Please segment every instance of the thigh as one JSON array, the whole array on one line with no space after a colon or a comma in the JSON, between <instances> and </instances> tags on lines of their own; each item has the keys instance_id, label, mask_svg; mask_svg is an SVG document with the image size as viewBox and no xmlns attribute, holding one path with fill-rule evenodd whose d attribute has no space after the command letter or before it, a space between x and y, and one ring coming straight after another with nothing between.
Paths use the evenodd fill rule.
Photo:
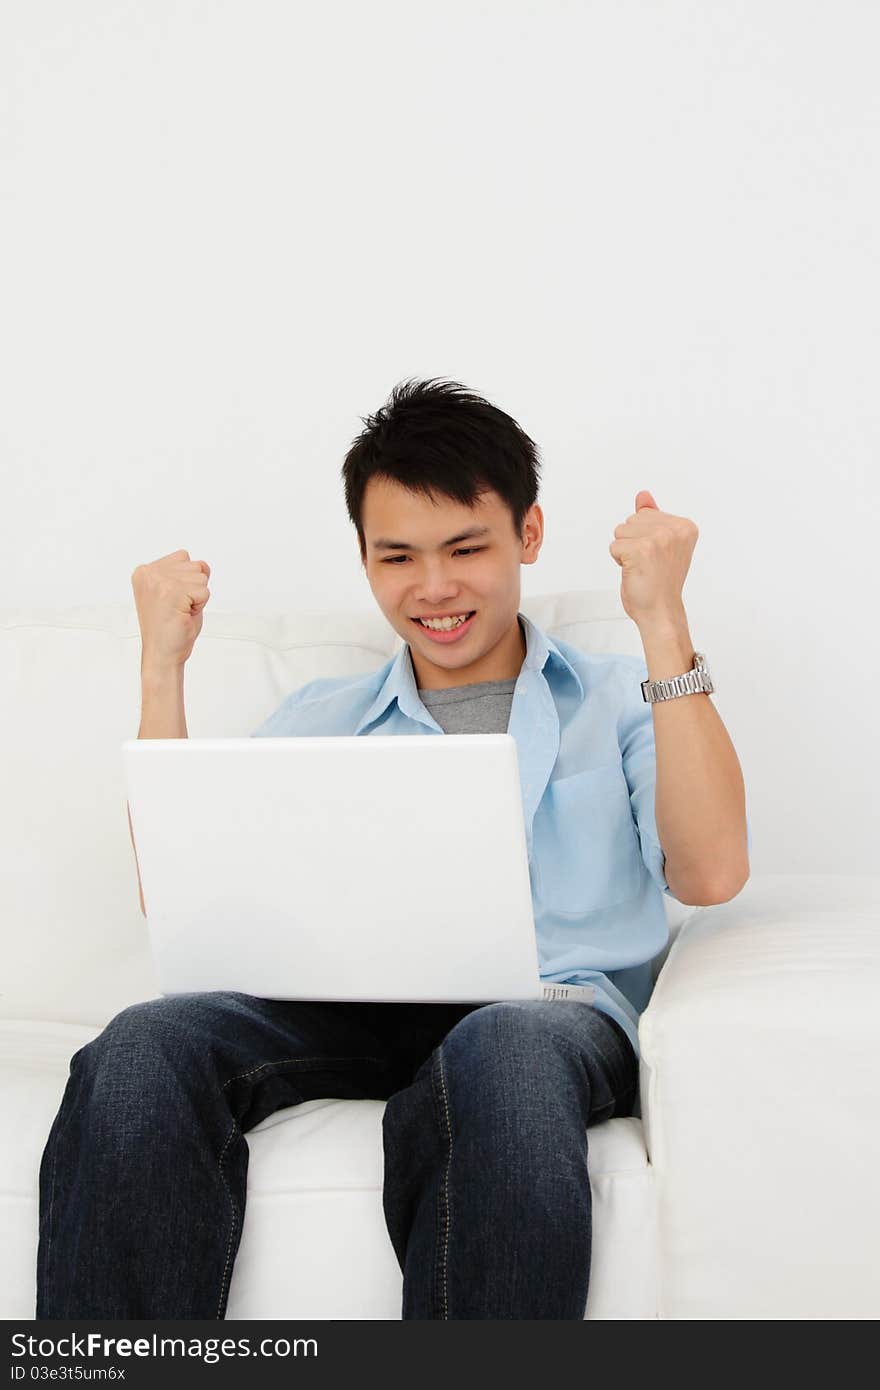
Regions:
<instances>
[{"instance_id":1,"label":"thigh","mask_svg":"<svg viewBox=\"0 0 880 1390\"><path fill-rule=\"evenodd\" d=\"M140 1093L152 1087L160 1094L171 1072L193 1096L222 1095L244 1132L280 1108L318 1097L387 1099L394 1089L397 1075L394 1050L381 1025L381 1006L358 1002L273 1000L226 990L169 995L133 1004L114 1017L100 1035L75 1055L70 1067L91 1065L117 1097L128 1085Z\"/></svg>"}]
</instances>

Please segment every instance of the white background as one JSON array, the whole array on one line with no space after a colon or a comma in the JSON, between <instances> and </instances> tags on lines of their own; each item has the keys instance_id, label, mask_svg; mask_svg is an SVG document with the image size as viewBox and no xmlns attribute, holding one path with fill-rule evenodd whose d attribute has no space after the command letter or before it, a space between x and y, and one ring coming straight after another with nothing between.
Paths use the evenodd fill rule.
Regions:
<instances>
[{"instance_id":1,"label":"white background","mask_svg":"<svg viewBox=\"0 0 880 1390\"><path fill-rule=\"evenodd\" d=\"M694 645L706 651L718 689L714 699L743 763L753 835L752 871L870 871L876 846L877 642L880 84L880 12L872 2L609 0L605 3L228 0L7 0L0 11L1 208L0 606L25 608L130 602L132 568L180 547L212 565L210 612L374 606L344 506L340 468L347 447L399 379L438 376L460 381L512 414L541 447L546 540L538 565L522 568L523 593L619 588L620 573L607 548L645 486L664 510L693 518L701 530L684 594Z\"/></svg>"}]
</instances>

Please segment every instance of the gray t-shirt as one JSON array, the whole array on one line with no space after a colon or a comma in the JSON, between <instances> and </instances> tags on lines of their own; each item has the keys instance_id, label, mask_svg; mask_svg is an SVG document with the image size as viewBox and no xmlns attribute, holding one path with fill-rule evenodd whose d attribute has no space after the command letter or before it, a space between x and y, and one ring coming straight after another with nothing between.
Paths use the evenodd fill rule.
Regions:
<instances>
[{"instance_id":1,"label":"gray t-shirt","mask_svg":"<svg viewBox=\"0 0 880 1390\"><path fill-rule=\"evenodd\" d=\"M514 690L518 677L512 677L504 680L495 680L437 690L418 689L419 698L446 734L507 733Z\"/></svg>"}]
</instances>

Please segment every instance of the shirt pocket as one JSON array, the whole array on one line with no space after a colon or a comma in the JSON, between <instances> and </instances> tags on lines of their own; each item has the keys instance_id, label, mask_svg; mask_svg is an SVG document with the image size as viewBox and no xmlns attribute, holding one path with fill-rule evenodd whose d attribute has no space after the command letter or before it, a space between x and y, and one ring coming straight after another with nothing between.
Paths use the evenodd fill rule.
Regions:
<instances>
[{"instance_id":1,"label":"shirt pocket","mask_svg":"<svg viewBox=\"0 0 880 1390\"><path fill-rule=\"evenodd\" d=\"M638 894L640 883L639 848L627 782L619 762L549 782L533 822L533 854L537 867L538 889L543 906L560 913L579 916L626 901Z\"/></svg>"}]
</instances>

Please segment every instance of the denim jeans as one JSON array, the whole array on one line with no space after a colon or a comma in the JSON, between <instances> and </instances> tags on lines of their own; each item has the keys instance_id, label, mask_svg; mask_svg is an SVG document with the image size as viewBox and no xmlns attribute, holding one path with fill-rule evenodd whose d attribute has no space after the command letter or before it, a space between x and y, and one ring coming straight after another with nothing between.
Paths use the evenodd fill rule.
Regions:
<instances>
[{"instance_id":1,"label":"denim jeans","mask_svg":"<svg viewBox=\"0 0 880 1390\"><path fill-rule=\"evenodd\" d=\"M587 1127L631 1112L638 1086L638 1063L628 1038L611 1017L578 1000L446 1004L280 1001L220 990L166 996L131 1005L113 1018L100 1035L73 1054L66 1088L41 1158L36 1318L223 1319L244 1217L249 1153L245 1133L277 1110L317 1097L385 1099L383 1214L403 1278L403 1319L582 1319L586 1310L591 1250L591 1193L587 1167Z\"/></svg>"}]
</instances>

